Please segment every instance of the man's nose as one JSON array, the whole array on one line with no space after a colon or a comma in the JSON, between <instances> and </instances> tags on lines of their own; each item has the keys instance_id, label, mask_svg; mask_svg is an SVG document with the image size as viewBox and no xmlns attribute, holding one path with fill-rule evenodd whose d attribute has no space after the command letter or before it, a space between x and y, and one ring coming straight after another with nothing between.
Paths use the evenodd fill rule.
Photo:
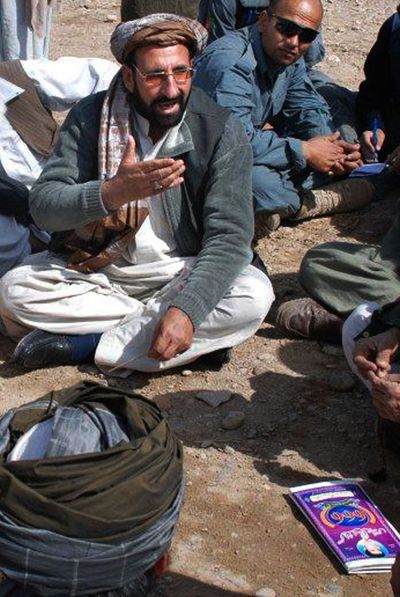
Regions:
<instances>
[{"instance_id":1,"label":"man's nose","mask_svg":"<svg viewBox=\"0 0 400 597\"><path fill-rule=\"evenodd\" d=\"M179 93L179 89L177 84L172 73L168 74L163 80L162 87L164 93L169 97L175 97Z\"/></svg>"},{"instance_id":2,"label":"man's nose","mask_svg":"<svg viewBox=\"0 0 400 597\"><path fill-rule=\"evenodd\" d=\"M299 41L299 36L296 32L296 34L286 38L287 45L288 45L294 48L299 46L300 40Z\"/></svg>"}]
</instances>

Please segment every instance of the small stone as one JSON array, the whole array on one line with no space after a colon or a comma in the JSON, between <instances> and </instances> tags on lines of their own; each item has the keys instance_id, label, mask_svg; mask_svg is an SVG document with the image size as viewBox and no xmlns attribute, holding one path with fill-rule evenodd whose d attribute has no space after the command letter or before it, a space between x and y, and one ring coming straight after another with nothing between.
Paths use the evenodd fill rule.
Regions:
<instances>
[{"instance_id":1,"label":"small stone","mask_svg":"<svg viewBox=\"0 0 400 597\"><path fill-rule=\"evenodd\" d=\"M255 593L255 597L276 597L276 593L273 589L264 587L266 588L262 588Z\"/></svg>"},{"instance_id":2,"label":"small stone","mask_svg":"<svg viewBox=\"0 0 400 597\"><path fill-rule=\"evenodd\" d=\"M343 593L343 589L334 582L328 582L325 586L324 588L328 595L331 595L335 597L342 597Z\"/></svg>"},{"instance_id":3,"label":"small stone","mask_svg":"<svg viewBox=\"0 0 400 597\"><path fill-rule=\"evenodd\" d=\"M184 369L186 370L183 370L181 374L183 377L187 377L193 374L192 370L188 369Z\"/></svg>"},{"instance_id":4,"label":"small stone","mask_svg":"<svg viewBox=\"0 0 400 597\"><path fill-rule=\"evenodd\" d=\"M108 14L104 20L104 22L108 23L108 22L112 23L117 21L117 16L112 14Z\"/></svg>"},{"instance_id":5,"label":"small stone","mask_svg":"<svg viewBox=\"0 0 400 597\"><path fill-rule=\"evenodd\" d=\"M355 381L353 377L350 373L341 371L343 372L335 372L330 375L328 379L328 384L331 389L338 392L347 392L352 390L355 386Z\"/></svg>"},{"instance_id":6,"label":"small stone","mask_svg":"<svg viewBox=\"0 0 400 597\"><path fill-rule=\"evenodd\" d=\"M201 391L197 393L195 397L200 400L207 403L211 407L215 408L226 402L230 400L233 396L231 392L222 390L223 391Z\"/></svg>"},{"instance_id":7,"label":"small stone","mask_svg":"<svg viewBox=\"0 0 400 597\"><path fill-rule=\"evenodd\" d=\"M167 412L172 409L172 404L171 399L165 396L161 396L163 397L156 397L155 401L158 407L162 410Z\"/></svg>"},{"instance_id":8,"label":"small stone","mask_svg":"<svg viewBox=\"0 0 400 597\"><path fill-rule=\"evenodd\" d=\"M221 424L222 428L226 430L234 430L240 427L243 423L245 419L245 414L241 411L230 411L224 418Z\"/></svg>"},{"instance_id":9,"label":"small stone","mask_svg":"<svg viewBox=\"0 0 400 597\"><path fill-rule=\"evenodd\" d=\"M235 454L235 449L230 446L225 446L224 451L226 454L230 454L231 455Z\"/></svg>"},{"instance_id":10,"label":"small stone","mask_svg":"<svg viewBox=\"0 0 400 597\"><path fill-rule=\"evenodd\" d=\"M264 365L257 365L253 370L253 374L257 376L260 375L262 375L266 373L266 369Z\"/></svg>"}]
</instances>

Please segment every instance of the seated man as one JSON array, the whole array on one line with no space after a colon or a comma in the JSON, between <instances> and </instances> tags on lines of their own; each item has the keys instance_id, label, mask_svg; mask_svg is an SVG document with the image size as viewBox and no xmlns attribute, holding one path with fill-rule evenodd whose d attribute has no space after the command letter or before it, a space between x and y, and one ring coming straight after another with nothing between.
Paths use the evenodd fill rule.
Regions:
<instances>
[{"instance_id":1,"label":"seated man","mask_svg":"<svg viewBox=\"0 0 400 597\"><path fill-rule=\"evenodd\" d=\"M59 144L31 193L31 211L36 223L53 232L63 232L55 236L51 252L38 254L5 276L0 289L0 313L6 333L18 339L34 328L38 328L21 341L14 354L18 363L32 367L51 364L76 363L92 358L97 345L96 363L103 368L154 371L189 363L201 355L237 344L254 334L264 319L273 299L271 284L263 272L248 264L252 261L253 212L251 202L251 149L242 126L228 111L216 105L199 89L191 89L192 57L204 45L204 29L195 21L174 15L159 14L119 25L112 36L112 51L123 67L107 93L89 97L72 110L62 129Z\"/></svg>"},{"instance_id":2,"label":"seated man","mask_svg":"<svg viewBox=\"0 0 400 597\"><path fill-rule=\"evenodd\" d=\"M400 202L398 202L395 221L383 239L381 247L341 242L328 242L310 249L306 254L301 264L299 275L299 281L311 298L296 299L282 304L278 309L276 321L279 328L295 336L337 343L341 343L341 332L344 319L361 303L372 301L381 304L396 300L400 293L400 248L399 244L400 234ZM396 176L399 186L400 162L400 147L390 158L391 165L390 172Z\"/></svg>"},{"instance_id":3,"label":"seated man","mask_svg":"<svg viewBox=\"0 0 400 597\"><path fill-rule=\"evenodd\" d=\"M208 43L212 42L226 34L241 28L252 25L256 23L261 12L268 8L269 0L200 0L198 16L198 20L206 27L209 33ZM312 43L304 55L304 59L308 69L311 69L314 65L323 60L325 53L325 49L322 40L322 36L318 35Z\"/></svg>"},{"instance_id":4,"label":"seated man","mask_svg":"<svg viewBox=\"0 0 400 597\"><path fill-rule=\"evenodd\" d=\"M400 85L399 81L400 57L400 5L396 13L386 20L379 31L377 39L367 57L364 67L365 79L360 86L356 104L358 121L361 131L361 148L364 159L385 159L400 143Z\"/></svg>"},{"instance_id":5,"label":"seated man","mask_svg":"<svg viewBox=\"0 0 400 597\"><path fill-rule=\"evenodd\" d=\"M29 188L38 177L57 139L58 126L48 110L66 110L79 100L91 93L102 90L108 86L117 69L115 64L101 59L63 58L56 61L40 60L15 61L0 63L0 144L2 149L0 159L0 277L17 264L31 252L30 236L31 232L28 201Z\"/></svg>"},{"instance_id":6,"label":"seated man","mask_svg":"<svg viewBox=\"0 0 400 597\"><path fill-rule=\"evenodd\" d=\"M228 107L244 124L253 148L253 193L256 212L271 215L266 222L272 228L279 224L279 216L300 219L355 209L371 200L373 193L372 185L365 181L348 181L313 192L309 190L330 181L333 175L345 175L360 164L359 147L339 139L339 134L333 132L327 104L315 90L307 74L302 57L318 35L322 17L322 6L319 0L272 0L267 11L261 13L258 24L226 35L210 45L197 65L195 84L208 92L221 106Z\"/></svg>"},{"instance_id":7,"label":"seated man","mask_svg":"<svg viewBox=\"0 0 400 597\"><path fill-rule=\"evenodd\" d=\"M304 59L309 77L315 88L323 97L328 104L335 129L339 130L343 139L352 143L357 139L355 109L355 93L346 88L339 85L321 71L313 68L324 59L325 49L321 32L311 44L304 55ZM263 10L267 9L269 5L269 0L200 0L198 20L207 27L209 34L208 43L234 30L254 24Z\"/></svg>"},{"instance_id":8,"label":"seated man","mask_svg":"<svg viewBox=\"0 0 400 597\"><path fill-rule=\"evenodd\" d=\"M159 408L141 396L89 382L84 382L63 390L53 391L38 400L8 411L0 417L0 480L2 487L0 499L0 569L7 580L2 579L0 590L2 596L36 597L42 595L109 597L144 597L151 594L157 575L163 572L168 563L168 554L182 505L184 486L182 446L166 423Z\"/></svg>"}]
</instances>

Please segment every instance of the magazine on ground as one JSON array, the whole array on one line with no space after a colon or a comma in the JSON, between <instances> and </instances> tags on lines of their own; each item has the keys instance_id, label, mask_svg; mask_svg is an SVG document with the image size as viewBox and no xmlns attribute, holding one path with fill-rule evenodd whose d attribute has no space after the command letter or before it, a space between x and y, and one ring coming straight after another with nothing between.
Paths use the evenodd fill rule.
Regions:
<instances>
[{"instance_id":1,"label":"magazine on ground","mask_svg":"<svg viewBox=\"0 0 400 597\"><path fill-rule=\"evenodd\" d=\"M370 499L358 483L351 480L329 482L322 482L295 487L290 489L290 496L340 561L348 573L369 573L386 572L390 570L400 549L400 535Z\"/></svg>"}]
</instances>

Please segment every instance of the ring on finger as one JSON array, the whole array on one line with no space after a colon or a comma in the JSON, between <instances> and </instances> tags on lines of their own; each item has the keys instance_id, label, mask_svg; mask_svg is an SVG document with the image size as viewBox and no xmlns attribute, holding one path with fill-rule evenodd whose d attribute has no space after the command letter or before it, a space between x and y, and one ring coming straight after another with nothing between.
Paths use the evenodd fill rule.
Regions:
<instances>
[{"instance_id":1,"label":"ring on finger","mask_svg":"<svg viewBox=\"0 0 400 597\"><path fill-rule=\"evenodd\" d=\"M163 185L158 181L156 181L158 180L154 181L153 186L154 191L158 191L163 189Z\"/></svg>"}]
</instances>

